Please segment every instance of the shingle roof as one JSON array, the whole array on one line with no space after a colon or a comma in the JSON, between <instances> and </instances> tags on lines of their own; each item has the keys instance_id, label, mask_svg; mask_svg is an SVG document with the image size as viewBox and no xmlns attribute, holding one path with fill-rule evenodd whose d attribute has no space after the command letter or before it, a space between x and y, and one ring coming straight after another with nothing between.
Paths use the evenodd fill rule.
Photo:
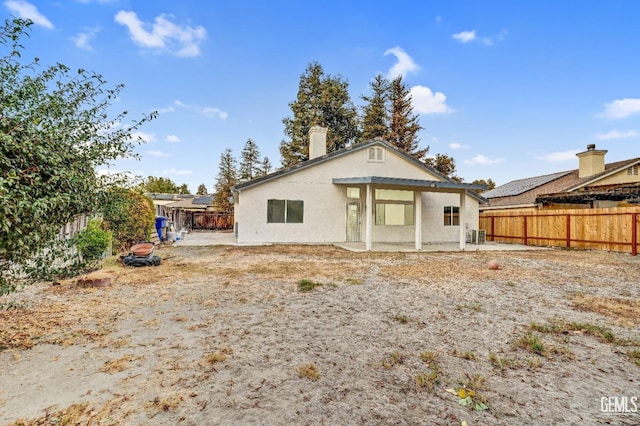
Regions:
<instances>
[{"instance_id":1,"label":"shingle roof","mask_svg":"<svg viewBox=\"0 0 640 426\"><path fill-rule=\"evenodd\" d=\"M567 171L563 172L559 172L551 174L516 180L512 181L488 191L482 193L482 197L489 199L493 198L519 195L530 190L572 173L572 171Z\"/></svg>"},{"instance_id":2,"label":"shingle roof","mask_svg":"<svg viewBox=\"0 0 640 426\"><path fill-rule=\"evenodd\" d=\"M212 205L213 203L214 195L202 195L198 196L195 196L193 200L193 204L202 205Z\"/></svg>"}]
</instances>

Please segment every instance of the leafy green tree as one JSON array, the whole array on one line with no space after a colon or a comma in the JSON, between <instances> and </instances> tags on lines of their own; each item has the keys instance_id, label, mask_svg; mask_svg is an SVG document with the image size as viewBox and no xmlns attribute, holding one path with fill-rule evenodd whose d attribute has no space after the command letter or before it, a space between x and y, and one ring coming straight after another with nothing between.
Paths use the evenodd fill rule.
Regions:
<instances>
[{"instance_id":1,"label":"leafy green tree","mask_svg":"<svg viewBox=\"0 0 640 426\"><path fill-rule=\"evenodd\" d=\"M365 141L378 137L386 138L389 134L390 110L390 85L387 79L379 73L370 84L371 96L360 96L366 103L362 108L362 140Z\"/></svg>"},{"instance_id":2,"label":"leafy green tree","mask_svg":"<svg viewBox=\"0 0 640 426\"><path fill-rule=\"evenodd\" d=\"M197 195L205 195L208 193L207 190L206 185L203 183L199 185L197 191Z\"/></svg>"},{"instance_id":3,"label":"leafy green tree","mask_svg":"<svg viewBox=\"0 0 640 426\"><path fill-rule=\"evenodd\" d=\"M445 154L436 154L436 156L432 158L426 158L425 161L426 164L432 167L442 174L453 180L458 182L462 182L462 178L455 175L456 167L455 160L451 157Z\"/></svg>"},{"instance_id":4,"label":"leafy green tree","mask_svg":"<svg viewBox=\"0 0 640 426\"><path fill-rule=\"evenodd\" d=\"M231 149L227 148L221 155L220 159L218 176L215 185L215 190L214 203L217 208L222 211L229 211L233 209L233 205L229 200L232 195L232 189L238 182L237 160L233 157Z\"/></svg>"},{"instance_id":5,"label":"leafy green tree","mask_svg":"<svg viewBox=\"0 0 640 426\"><path fill-rule=\"evenodd\" d=\"M420 161L424 161L430 147L419 149L419 139L417 134L422 128L419 123L419 116L413 113L412 98L409 87L402 81L402 76L399 76L391 82L390 89L391 113L389 131L385 139L401 150L411 155Z\"/></svg>"},{"instance_id":6,"label":"leafy green tree","mask_svg":"<svg viewBox=\"0 0 640 426\"><path fill-rule=\"evenodd\" d=\"M155 227L155 211L153 206L153 202L149 198L138 191L119 187L114 187L107 191L103 208L103 226L112 233L113 237L114 248L119 251L126 251L129 247L142 241L148 241Z\"/></svg>"},{"instance_id":7,"label":"leafy green tree","mask_svg":"<svg viewBox=\"0 0 640 426\"><path fill-rule=\"evenodd\" d=\"M282 140L280 147L283 166L288 167L309 159L309 131L312 126L321 126L328 129L327 138L327 152L331 152L345 147L359 140L359 133L357 123L357 111L349 96L348 89L348 83L339 76L325 75L323 68L318 62L312 62L301 76L296 100L289 104L294 116L284 118L285 133L289 140Z\"/></svg>"},{"instance_id":8,"label":"leafy green tree","mask_svg":"<svg viewBox=\"0 0 640 426\"><path fill-rule=\"evenodd\" d=\"M472 182L473 184L477 184L486 185L487 187L486 191L478 190L475 192L481 193L490 190L495 189L496 185L494 181L490 178L486 180L484 179L477 179Z\"/></svg>"},{"instance_id":9,"label":"leafy green tree","mask_svg":"<svg viewBox=\"0 0 640 426\"><path fill-rule=\"evenodd\" d=\"M42 68L37 58L32 61L23 59L24 48L20 40L29 35L31 22L20 19L6 20L0 31L0 295L15 291L15 286L53 277L58 260L67 253L57 237L61 227L78 215L99 211L101 195L107 183L96 174L96 168L118 158L134 156L133 148L142 141L131 136L142 124L155 117L155 113L122 125L126 111L112 117L110 113L111 102L119 96L122 84L110 89L101 75L82 69L75 71L60 63ZM78 268L67 272L81 272Z\"/></svg>"},{"instance_id":10,"label":"leafy green tree","mask_svg":"<svg viewBox=\"0 0 640 426\"><path fill-rule=\"evenodd\" d=\"M190 194L190 191L187 184L185 183L183 183L178 189L178 194Z\"/></svg>"},{"instance_id":11,"label":"leafy green tree","mask_svg":"<svg viewBox=\"0 0 640 426\"><path fill-rule=\"evenodd\" d=\"M161 177L148 176L148 178L144 180L140 186L140 190L144 192L150 193L173 194L183 193L179 191L181 188L177 186L175 182L169 178Z\"/></svg>"},{"instance_id":12,"label":"leafy green tree","mask_svg":"<svg viewBox=\"0 0 640 426\"><path fill-rule=\"evenodd\" d=\"M240 181L246 181L256 178L260 173L260 153L256 143L252 139L248 139L245 144L241 152L241 157L239 173L239 177Z\"/></svg>"}]
</instances>

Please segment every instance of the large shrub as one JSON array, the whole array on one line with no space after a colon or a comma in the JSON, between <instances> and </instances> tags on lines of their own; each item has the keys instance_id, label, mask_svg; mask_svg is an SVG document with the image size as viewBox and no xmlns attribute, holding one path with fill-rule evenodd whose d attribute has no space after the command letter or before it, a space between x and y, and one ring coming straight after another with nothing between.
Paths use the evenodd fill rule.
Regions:
<instances>
[{"instance_id":1,"label":"large shrub","mask_svg":"<svg viewBox=\"0 0 640 426\"><path fill-rule=\"evenodd\" d=\"M76 235L73 239L73 243L84 261L91 265L97 261L102 257L109 245L111 238L111 233L102 229L102 220L92 219L88 224L86 228Z\"/></svg>"},{"instance_id":2,"label":"large shrub","mask_svg":"<svg viewBox=\"0 0 640 426\"><path fill-rule=\"evenodd\" d=\"M115 188L107 191L103 212L104 228L112 232L114 249L121 251L125 251L132 245L142 241L148 241L150 238L155 226L155 215L152 201L144 195L134 190L122 188Z\"/></svg>"}]
</instances>

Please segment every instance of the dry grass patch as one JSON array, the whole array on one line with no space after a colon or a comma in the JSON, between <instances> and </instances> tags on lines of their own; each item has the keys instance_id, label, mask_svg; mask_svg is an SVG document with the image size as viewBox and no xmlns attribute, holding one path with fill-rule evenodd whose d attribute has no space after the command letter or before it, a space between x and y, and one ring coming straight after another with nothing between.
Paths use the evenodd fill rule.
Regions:
<instances>
[{"instance_id":1,"label":"dry grass patch","mask_svg":"<svg viewBox=\"0 0 640 426\"><path fill-rule=\"evenodd\" d=\"M316 365L311 363L312 364L307 364L301 365L296 367L296 371L297 371L300 378L305 378L313 381L317 381L320 377L320 373Z\"/></svg>"},{"instance_id":2,"label":"dry grass patch","mask_svg":"<svg viewBox=\"0 0 640 426\"><path fill-rule=\"evenodd\" d=\"M142 357L137 357L129 355L115 360L105 362L105 363L100 369L101 372L112 374L123 371L131 367L131 363L136 360L140 359Z\"/></svg>"},{"instance_id":3,"label":"dry grass patch","mask_svg":"<svg viewBox=\"0 0 640 426\"><path fill-rule=\"evenodd\" d=\"M90 424L86 421L91 417L92 410L89 403L85 401L85 403L74 404L64 409L56 411L52 413L47 413L44 417L37 419L21 419L14 422L11 426L30 426L53 425L63 426L70 425L77 425Z\"/></svg>"},{"instance_id":4,"label":"dry grass patch","mask_svg":"<svg viewBox=\"0 0 640 426\"><path fill-rule=\"evenodd\" d=\"M172 410L176 408L184 401L184 397L178 393L174 393L176 394L171 394L157 397L146 406L147 410L152 412L151 418L152 417L160 412L164 412Z\"/></svg>"},{"instance_id":5,"label":"dry grass patch","mask_svg":"<svg viewBox=\"0 0 640 426\"><path fill-rule=\"evenodd\" d=\"M636 299L630 299L595 296L583 294L579 294L572 297L572 302L575 307L580 310L594 312L620 321L621 325L628 324L628 326L636 326L640 318L640 300Z\"/></svg>"}]
</instances>

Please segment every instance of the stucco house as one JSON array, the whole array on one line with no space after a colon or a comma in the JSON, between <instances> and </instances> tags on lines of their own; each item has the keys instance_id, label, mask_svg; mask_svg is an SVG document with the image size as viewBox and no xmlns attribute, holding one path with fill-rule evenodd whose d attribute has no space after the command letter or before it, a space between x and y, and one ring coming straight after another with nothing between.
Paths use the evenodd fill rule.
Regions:
<instances>
[{"instance_id":1,"label":"stucco house","mask_svg":"<svg viewBox=\"0 0 640 426\"><path fill-rule=\"evenodd\" d=\"M412 243L418 251L424 243L457 242L464 250L467 231L478 228L479 203L486 201L472 190L485 188L479 185L453 182L433 169L381 139L376 139L326 154L326 128L314 127L310 130L309 159L296 165L238 185L234 189L235 229L238 243L319 243L362 242L367 250L371 250L373 243Z\"/></svg>"},{"instance_id":2,"label":"stucco house","mask_svg":"<svg viewBox=\"0 0 640 426\"><path fill-rule=\"evenodd\" d=\"M640 198L640 157L611 163L605 163L606 150L596 149L595 144L589 144L586 151L578 153L578 168L546 175L516 180L507 183L482 194L489 202L481 206L481 211L503 212L510 211L534 211L545 208L597 208L618 207L621 203L638 202Z\"/></svg>"}]
</instances>

